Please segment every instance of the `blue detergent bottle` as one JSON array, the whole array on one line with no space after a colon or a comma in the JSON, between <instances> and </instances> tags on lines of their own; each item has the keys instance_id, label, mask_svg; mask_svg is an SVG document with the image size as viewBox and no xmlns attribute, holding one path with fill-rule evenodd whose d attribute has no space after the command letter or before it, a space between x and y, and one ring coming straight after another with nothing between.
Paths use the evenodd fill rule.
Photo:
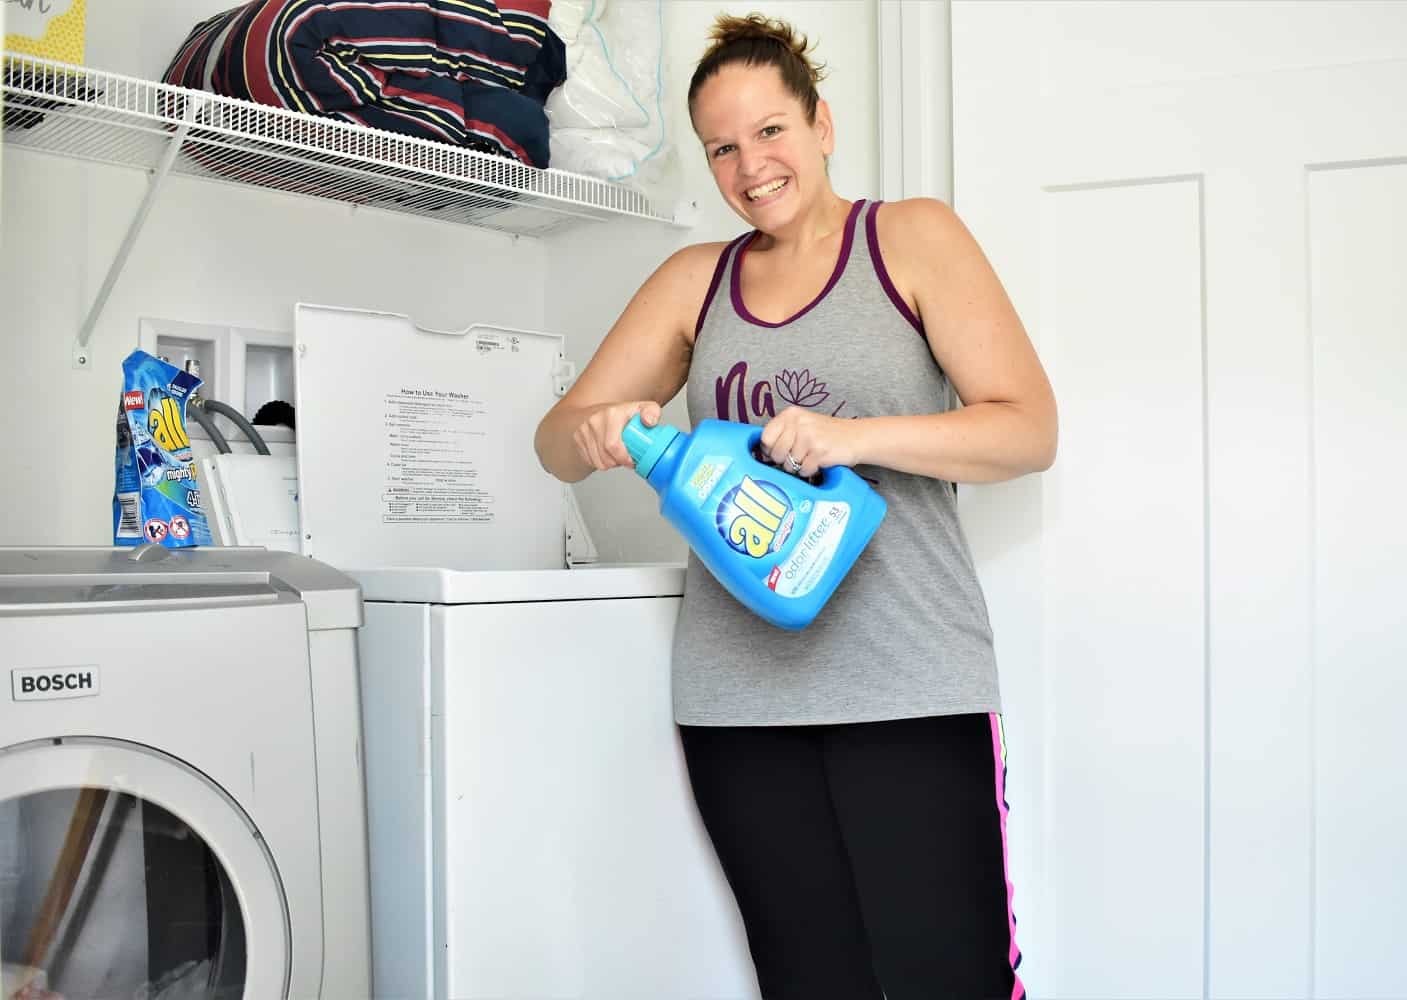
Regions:
<instances>
[{"instance_id":1,"label":"blue detergent bottle","mask_svg":"<svg viewBox=\"0 0 1407 1000\"><path fill-rule=\"evenodd\" d=\"M715 578L738 600L768 622L784 629L801 630L815 618L874 534L887 511L886 503L855 471L841 466L823 470L818 484L804 480L756 459L762 427L711 419L704 420L689 434L664 423L649 429L635 415L624 428L622 438L639 475L661 495L661 513L674 525Z\"/></svg>"}]
</instances>

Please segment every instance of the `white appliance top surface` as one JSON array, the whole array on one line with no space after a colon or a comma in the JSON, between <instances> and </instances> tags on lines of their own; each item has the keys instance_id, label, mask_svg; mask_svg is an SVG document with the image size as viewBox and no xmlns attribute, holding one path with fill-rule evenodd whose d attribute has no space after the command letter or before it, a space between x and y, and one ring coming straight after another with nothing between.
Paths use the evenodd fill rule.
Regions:
<instances>
[{"instance_id":1,"label":"white appliance top surface","mask_svg":"<svg viewBox=\"0 0 1407 1000\"><path fill-rule=\"evenodd\" d=\"M684 584L684 565L672 564L598 565L556 570L515 570L459 571L418 567L391 567L346 571L360 583L365 600L456 605L681 596Z\"/></svg>"},{"instance_id":2,"label":"white appliance top surface","mask_svg":"<svg viewBox=\"0 0 1407 1000\"><path fill-rule=\"evenodd\" d=\"M256 548L221 547L170 549L155 544L136 547L0 547L0 613L37 613L82 610L146 609L218 603L274 602L296 598L305 604L310 631L361 626L361 601L356 581L332 568L302 556Z\"/></svg>"}]
</instances>

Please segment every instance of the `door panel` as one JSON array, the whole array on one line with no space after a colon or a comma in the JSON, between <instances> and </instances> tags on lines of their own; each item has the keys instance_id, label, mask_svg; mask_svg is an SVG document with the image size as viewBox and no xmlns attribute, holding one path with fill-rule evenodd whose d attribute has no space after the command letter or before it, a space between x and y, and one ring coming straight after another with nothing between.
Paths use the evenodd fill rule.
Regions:
<instances>
[{"instance_id":1,"label":"door panel","mask_svg":"<svg viewBox=\"0 0 1407 1000\"><path fill-rule=\"evenodd\" d=\"M1136 988L1150 967L1159 968L1162 995L1190 995L1201 989L1204 629L1203 357L1201 323L1200 185L1194 180L1050 191L1044 197L1041 254L1044 356L1060 398L1065 444L1059 462L1046 478L1045 538L1048 567L1061 586L1047 590L1043 668L1049 674L1051 878L1060 917L1055 926L1063 969ZM1168 933L1150 937L1136 914L1150 897L1158 899ZM1077 239L1084 251L1076 256L1060 252Z\"/></svg>"},{"instance_id":2,"label":"door panel","mask_svg":"<svg viewBox=\"0 0 1407 1000\"><path fill-rule=\"evenodd\" d=\"M1407 757L1407 732L1387 714L1403 702L1407 625L1399 604L1407 525L1400 516L1407 417L1398 389L1407 360L1407 115L1407 6L1386 4L956 3L953 7L955 205L994 262L1050 371L1061 407L1062 441L1056 467L1029 483L965 490L964 510L996 626L1012 761L1013 876L1033 997L1399 997L1407 993L1407 970L1388 961L1407 912L1407 863L1401 839L1369 831L1401 829L1407 794L1394 761Z\"/></svg>"},{"instance_id":3,"label":"door panel","mask_svg":"<svg viewBox=\"0 0 1407 1000\"><path fill-rule=\"evenodd\" d=\"M1402 268L1407 259L1407 165L1399 163L1314 171L1308 176L1312 353L1314 381L1313 493L1316 517L1313 539L1314 727L1315 880L1317 981L1325 996L1400 997L1407 982L1382 973L1390 955L1401 953L1400 933L1407 920L1407 785L1400 766L1407 748L1400 716L1407 697L1407 629L1403 628L1407 530L1403 526L1402 464L1407 436L1407 406L1403 399L1403 376L1407 371L1407 297Z\"/></svg>"}]
</instances>

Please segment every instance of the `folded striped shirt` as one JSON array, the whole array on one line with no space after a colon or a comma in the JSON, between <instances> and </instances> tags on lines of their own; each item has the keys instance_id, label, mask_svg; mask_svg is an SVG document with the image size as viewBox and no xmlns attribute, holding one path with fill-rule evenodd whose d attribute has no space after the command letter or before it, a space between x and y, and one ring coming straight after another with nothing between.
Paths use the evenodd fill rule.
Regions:
<instances>
[{"instance_id":1,"label":"folded striped shirt","mask_svg":"<svg viewBox=\"0 0 1407 1000\"><path fill-rule=\"evenodd\" d=\"M549 0L306 0L254 0L196 25L163 75L167 83L499 154L541 168L549 163L548 125L542 102L566 77L565 46L548 26Z\"/></svg>"}]
</instances>

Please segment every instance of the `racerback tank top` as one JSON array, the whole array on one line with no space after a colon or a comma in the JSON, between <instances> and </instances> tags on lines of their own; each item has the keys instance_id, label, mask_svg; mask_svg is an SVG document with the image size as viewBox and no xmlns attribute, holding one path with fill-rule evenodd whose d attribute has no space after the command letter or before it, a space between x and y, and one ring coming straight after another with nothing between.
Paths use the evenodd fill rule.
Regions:
<instances>
[{"instance_id":1,"label":"racerback tank top","mask_svg":"<svg viewBox=\"0 0 1407 1000\"><path fill-rule=\"evenodd\" d=\"M676 721L693 725L772 725L846 723L945 714L1000 711L997 674L987 610L970 551L958 519L954 487L948 482L864 465L856 468L887 501L889 515L818 618L800 633L769 626L729 595L691 554L673 652L673 692ZM927 414L949 407L949 382L933 357L918 318L893 287L880 255L874 218L880 204L861 200L851 206L832 277L816 299L789 319L775 324L752 317L741 295L741 264L757 232L736 239L722 253L699 318L687 387L689 419L716 418L761 425L790 405L842 418Z\"/></svg>"}]
</instances>

